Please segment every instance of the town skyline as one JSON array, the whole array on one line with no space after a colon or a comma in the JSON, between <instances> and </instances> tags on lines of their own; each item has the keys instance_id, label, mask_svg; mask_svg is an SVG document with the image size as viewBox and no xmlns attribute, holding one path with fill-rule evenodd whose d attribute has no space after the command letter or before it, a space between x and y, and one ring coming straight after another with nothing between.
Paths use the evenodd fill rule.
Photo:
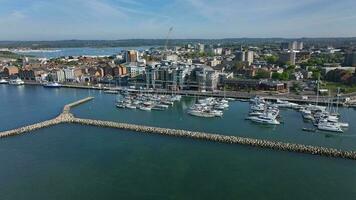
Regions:
<instances>
[{"instance_id":1,"label":"town skyline","mask_svg":"<svg viewBox=\"0 0 356 200\"><path fill-rule=\"evenodd\" d=\"M275 0L267 2L256 0L247 2L226 0L220 1L212 0L208 2L200 0L184 0L168 1L156 0L149 3L138 0L131 1L123 0L106 0L102 1L94 0L86 1L80 0L68 1L70 0L48 2L37 0L25 1L21 0L15 1L1 0L0 17L0 27L7 27L0 32L0 41L71 40L69 39L87 40L150 39L161 39L165 38L170 27L175 27L170 38L181 39L260 38L299 38L306 37L310 38L329 37L356 37L356 28L352 25L356 16L353 12L356 2L350 0L346 0L341 3L327 0L319 0L285 1Z\"/></svg>"}]
</instances>

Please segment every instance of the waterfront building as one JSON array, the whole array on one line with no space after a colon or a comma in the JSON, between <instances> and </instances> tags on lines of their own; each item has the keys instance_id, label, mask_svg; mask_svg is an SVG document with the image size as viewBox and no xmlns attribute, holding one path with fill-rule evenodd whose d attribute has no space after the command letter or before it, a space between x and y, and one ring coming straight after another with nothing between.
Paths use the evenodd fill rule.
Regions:
<instances>
[{"instance_id":1,"label":"waterfront building","mask_svg":"<svg viewBox=\"0 0 356 200\"><path fill-rule=\"evenodd\" d=\"M55 72L56 76L56 80L54 81L61 82L65 82L66 78L65 79L65 74L63 70L58 70L56 71Z\"/></svg>"},{"instance_id":2,"label":"waterfront building","mask_svg":"<svg viewBox=\"0 0 356 200\"><path fill-rule=\"evenodd\" d=\"M123 76L127 74L127 69L126 67L122 65L117 65L119 66L116 66L112 68L113 72L113 76L116 77L118 77Z\"/></svg>"},{"instance_id":3,"label":"waterfront building","mask_svg":"<svg viewBox=\"0 0 356 200\"><path fill-rule=\"evenodd\" d=\"M264 80L248 79L225 79L223 82L224 85L235 90L242 90L240 89L247 90L258 90L277 91L282 91L286 89L287 87L287 85L281 82L277 81Z\"/></svg>"},{"instance_id":4,"label":"waterfront building","mask_svg":"<svg viewBox=\"0 0 356 200\"><path fill-rule=\"evenodd\" d=\"M100 67L101 69L102 67L104 74L104 76L110 76L108 75L113 76L113 68L109 65L108 64Z\"/></svg>"},{"instance_id":5,"label":"waterfront building","mask_svg":"<svg viewBox=\"0 0 356 200\"><path fill-rule=\"evenodd\" d=\"M185 82L186 78L189 73L190 69L190 66L185 64L179 63L179 64L171 62L162 62L160 63L156 63L151 65L146 68L146 86L148 87L175 90L180 90L184 88L185 86Z\"/></svg>"},{"instance_id":6,"label":"waterfront building","mask_svg":"<svg viewBox=\"0 0 356 200\"><path fill-rule=\"evenodd\" d=\"M3 73L5 77L9 77L11 76L18 75L19 71L18 67L12 66L7 66L3 68Z\"/></svg>"},{"instance_id":7,"label":"waterfront building","mask_svg":"<svg viewBox=\"0 0 356 200\"><path fill-rule=\"evenodd\" d=\"M25 80L30 80L34 81L35 79L35 75L33 70L32 69L24 68L25 69L20 69L18 74L20 79Z\"/></svg>"},{"instance_id":8,"label":"waterfront building","mask_svg":"<svg viewBox=\"0 0 356 200\"><path fill-rule=\"evenodd\" d=\"M65 76L66 81L69 82L74 82L76 79L74 71L76 69L73 67L68 67L63 69Z\"/></svg>"},{"instance_id":9,"label":"waterfront building","mask_svg":"<svg viewBox=\"0 0 356 200\"><path fill-rule=\"evenodd\" d=\"M126 66L126 67L128 71L128 73L131 78L135 78L139 76L144 74L145 70L145 66L139 66L132 63L132 64Z\"/></svg>"},{"instance_id":10,"label":"waterfront building","mask_svg":"<svg viewBox=\"0 0 356 200\"><path fill-rule=\"evenodd\" d=\"M217 87L219 79L219 73L218 73L210 67L203 65L198 65L191 71L189 79L189 83L186 85L191 89L202 91L213 91L217 89Z\"/></svg>"}]
</instances>

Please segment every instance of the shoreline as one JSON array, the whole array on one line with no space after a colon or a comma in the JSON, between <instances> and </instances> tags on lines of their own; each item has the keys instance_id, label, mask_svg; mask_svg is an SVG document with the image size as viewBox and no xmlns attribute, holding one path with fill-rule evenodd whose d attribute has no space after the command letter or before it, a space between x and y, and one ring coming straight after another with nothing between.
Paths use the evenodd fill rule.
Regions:
<instances>
[{"instance_id":1,"label":"shoreline","mask_svg":"<svg viewBox=\"0 0 356 200\"><path fill-rule=\"evenodd\" d=\"M63 84L62 87L67 88L78 89L93 90L110 91L128 91L132 93L141 93L168 94L173 93L177 95L196 97L208 97L229 98L233 98L237 100L248 100L256 96L260 96L264 98L269 101L275 102L278 99L295 103L302 104L315 104L316 100L316 96L311 96L310 95L311 99L304 100L299 98L293 97L287 94L270 95L265 92L251 92L251 93L235 91L233 92L225 92L221 91L217 92L202 92L190 90L173 91L165 90L154 90L156 91L146 90L142 91L135 89L130 89L115 87L107 87L89 86L73 84ZM327 97L320 96L318 104L326 106L329 104L329 98ZM350 105L339 101L339 106L351 108L356 108L356 105L352 104ZM25 82L26 85L33 85L40 86L43 84L36 82ZM331 104L335 106L338 104L335 102Z\"/></svg>"}]
</instances>

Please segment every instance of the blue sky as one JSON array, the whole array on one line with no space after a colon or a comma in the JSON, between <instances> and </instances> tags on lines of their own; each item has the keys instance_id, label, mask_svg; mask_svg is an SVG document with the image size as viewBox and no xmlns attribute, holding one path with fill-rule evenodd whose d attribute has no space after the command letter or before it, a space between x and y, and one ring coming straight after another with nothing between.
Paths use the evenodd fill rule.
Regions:
<instances>
[{"instance_id":1,"label":"blue sky","mask_svg":"<svg viewBox=\"0 0 356 200\"><path fill-rule=\"evenodd\" d=\"M356 0L350 0L211 0L0 0L0 40L49 40L72 39L117 39L140 38L164 38L170 26L175 27L171 38L215 38L248 37L319 37L356 36Z\"/></svg>"}]
</instances>

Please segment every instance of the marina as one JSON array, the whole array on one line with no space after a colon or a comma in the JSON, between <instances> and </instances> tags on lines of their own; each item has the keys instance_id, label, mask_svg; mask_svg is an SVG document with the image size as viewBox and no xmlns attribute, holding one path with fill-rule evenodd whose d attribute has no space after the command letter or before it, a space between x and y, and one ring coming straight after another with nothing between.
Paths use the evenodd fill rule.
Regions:
<instances>
[{"instance_id":1,"label":"marina","mask_svg":"<svg viewBox=\"0 0 356 200\"><path fill-rule=\"evenodd\" d=\"M70 110L79 119L90 119L91 126L84 126L74 123L62 123L42 129L37 129L19 137L1 138L0 152L3 163L1 167L3 180L10 181L5 174L17 171L11 177L19 181L24 180L25 174L15 170L14 166L26 166L27 172L35 173L40 179L36 179L38 184L47 184L46 178L50 173L52 163L60 168L71 167L63 173L59 170L55 170L55 174L63 178L55 186L60 187L68 175L75 176L86 170L90 172L105 169L105 174L96 175L99 182L107 178L121 179L123 172L133 181L125 184L133 190L137 185L137 173L148 177L167 176L177 180L174 175L184 176L185 172L180 171L182 159L192 167L195 175L189 180L198 185L202 181L211 186L206 176L213 177L233 178L233 180L247 180L253 177L263 177L263 183L273 183L275 187L286 185L289 179L301 180L297 183L288 183L289 187L296 186L303 191L312 184L319 185L312 190L324 195L325 187L331 187L324 175L335 179L334 183L351 185L328 194L330 196L336 193L348 194L354 182L354 161L345 159L331 159L326 157L257 148L247 145L234 145L206 140L181 137L162 137L161 134L130 131L131 125L128 129L106 128L98 128L95 124L114 122L115 125L130 124L141 125L145 127L158 127L170 129L204 133L217 133L228 136L247 138L324 147L346 151L352 151L356 150L353 124L342 134L318 132L303 133L301 128L310 124L303 121L299 112L292 109L280 109L280 114L285 123L277 126L263 126L258 124L245 122L244 118L248 115L250 107L249 102L230 101L228 110L224 111L224 117L209 118L193 117L187 114L187 109L199 101L194 98L184 97L163 112L144 112L137 109L115 109L116 96L95 90L79 90L64 88L57 90L49 90L42 87L33 86L15 87L3 85L0 89L1 95L11 94L12 98L0 98L1 105L6 105L2 111L1 131L13 129L25 125L32 124L47 120L57 116L63 109L63 105L91 95L96 98ZM342 121L348 121L354 117L354 109L339 108ZM276 178L265 173L274 174L285 169L289 177L282 183L272 181ZM92 179L78 178L78 184L96 184L89 187L98 188L96 181ZM164 187L170 184L162 178L159 183L154 183L155 187ZM48 165L38 165L38 158L43 155L43 163L48 163ZM294 163L295 168L289 166L277 164L283 162ZM98 166L90 164L93 158L98 159L94 163L104 163ZM201 159L212 164L208 166L201 166ZM37 194L35 187L31 192L25 192L29 196ZM267 165L266 169L262 171L257 170L262 165ZM235 188L239 184L234 182L228 188ZM16 114L10 110L11 106L17 108ZM156 171L156 165L167 166ZM305 173L309 173L311 177L299 177ZM111 165L117 173L107 169ZM145 187L153 184L149 183L140 183ZM10 183L6 188L17 188ZM78 167L81 162L87 163L83 166ZM121 186L117 183L110 183L117 187ZM222 161L230 164L220 165ZM160 191L155 188L148 191ZM304 184L307 178L309 184ZM61 160L60 164L54 160ZM15 153L12 148L18 149ZM240 175L242 171L246 176Z\"/></svg>"},{"instance_id":2,"label":"marina","mask_svg":"<svg viewBox=\"0 0 356 200\"><path fill-rule=\"evenodd\" d=\"M69 111L74 107L92 100L94 97L88 97L69 104L65 105L61 114L53 119L41 122L36 124L18 128L16 129L0 132L0 138L2 138L17 135L33 131L39 129L60 124L61 123L75 123L85 125L97 126L102 127L122 129L149 134L155 134L179 137L191 138L192 139L203 140L221 143L246 145L256 147L285 151L332 157L356 160L356 152L352 151L340 151L342 150L314 146L280 142L247 138L200 132L153 127L107 121L88 119L75 118Z\"/></svg>"},{"instance_id":3,"label":"marina","mask_svg":"<svg viewBox=\"0 0 356 200\"><path fill-rule=\"evenodd\" d=\"M163 95L141 94L131 94L126 92L122 95L118 95L116 105L117 108L138 109L142 110L143 111L149 111L153 110L164 111L164 110L169 108L169 106L173 106L175 102L179 102L180 101L182 97L179 95Z\"/></svg>"}]
</instances>

